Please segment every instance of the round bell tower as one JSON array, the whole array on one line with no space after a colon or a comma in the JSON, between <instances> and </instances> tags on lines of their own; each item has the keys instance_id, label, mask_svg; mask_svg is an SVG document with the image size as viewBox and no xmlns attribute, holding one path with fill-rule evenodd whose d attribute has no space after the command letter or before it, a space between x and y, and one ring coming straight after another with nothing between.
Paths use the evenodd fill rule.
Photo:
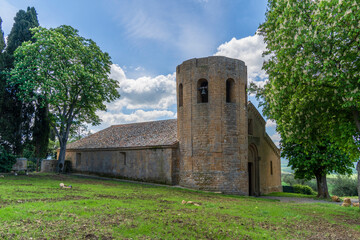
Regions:
<instances>
[{"instance_id":1,"label":"round bell tower","mask_svg":"<svg viewBox=\"0 0 360 240\"><path fill-rule=\"evenodd\" d=\"M220 56L190 59L177 66L176 75L178 105L177 110L178 119L177 126L180 154L179 177L181 186L212 191L219 191L232 194L248 195L248 174L247 170L248 140L247 101L246 87L247 83L247 69L243 61Z\"/></svg>"}]
</instances>

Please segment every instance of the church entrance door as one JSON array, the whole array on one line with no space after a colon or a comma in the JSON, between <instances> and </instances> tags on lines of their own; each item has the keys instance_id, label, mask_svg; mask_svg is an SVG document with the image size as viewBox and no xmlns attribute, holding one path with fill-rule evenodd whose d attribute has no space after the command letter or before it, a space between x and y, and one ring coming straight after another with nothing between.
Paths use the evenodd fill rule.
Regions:
<instances>
[{"instance_id":1,"label":"church entrance door","mask_svg":"<svg viewBox=\"0 0 360 240\"><path fill-rule=\"evenodd\" d=\"M252 196L259 196L260 194L260 185L259 166L259 161L258 152L256 147L253 143L249 146L248 153L248 175L249 191L249 195Z\"/></svg>"}]
</instances>

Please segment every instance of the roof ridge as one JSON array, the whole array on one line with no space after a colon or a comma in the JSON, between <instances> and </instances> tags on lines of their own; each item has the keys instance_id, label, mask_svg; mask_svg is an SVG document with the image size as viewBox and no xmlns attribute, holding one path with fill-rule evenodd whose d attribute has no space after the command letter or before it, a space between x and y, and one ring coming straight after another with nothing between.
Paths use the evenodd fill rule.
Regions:
<instances>
[{"instance_id":1,"label":"roof ridge","mask_svg":"<svg viewBox=\"0 0 360 240\"><path fill-rule=\"evenodd\" d=\"M125 126L135 125L142 124L153 123L158 122L173 121L178 119L165 119L163 120L157 120L142 122L127 123L121 124L112 125L109 127Z\"/></svg>"}]
</instances>

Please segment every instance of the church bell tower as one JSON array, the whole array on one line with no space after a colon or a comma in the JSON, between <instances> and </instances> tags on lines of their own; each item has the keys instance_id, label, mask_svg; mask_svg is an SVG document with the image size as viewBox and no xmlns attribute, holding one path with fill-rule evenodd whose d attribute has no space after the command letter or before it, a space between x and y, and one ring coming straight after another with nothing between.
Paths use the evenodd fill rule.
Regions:
<instances>
[{"instance_id":1,"label":"church bell tower","mask_svg":"<svg viewBox=\"0 0 360 240\"><path fill-rule=\"evenodd\" d=\"M247 69L243 61L220 56L212 56L207 58L190 59L177 66L176 73L177 95L178 101L177 112L178 116L177 129L180 151L180 162L179 169L180 185L201 190L218 191L231 194L248 195L248 143L247 96L246 90L247 82Z\"/></svg>"}]
</instances>

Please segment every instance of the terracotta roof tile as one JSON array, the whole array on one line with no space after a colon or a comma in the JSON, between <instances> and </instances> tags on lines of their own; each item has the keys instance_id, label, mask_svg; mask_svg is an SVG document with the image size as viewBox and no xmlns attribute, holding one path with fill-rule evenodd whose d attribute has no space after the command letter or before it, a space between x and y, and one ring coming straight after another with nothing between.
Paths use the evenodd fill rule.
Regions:
<instances>
[{"instance_id":1,"label":"terracotta roof tile","mask_svg":"<svg viewBox=\"0 0 360 240\"><path fill-rule=\"evenodd\" d=\"M67 149L94 149L117 148L136 147L159 146L173 145L173 144L177 143L177 119L170 119L172 120L167 120L148 122L118 125L114 125L89 136L67 145Z\"/></svg>"}]
</instances>

